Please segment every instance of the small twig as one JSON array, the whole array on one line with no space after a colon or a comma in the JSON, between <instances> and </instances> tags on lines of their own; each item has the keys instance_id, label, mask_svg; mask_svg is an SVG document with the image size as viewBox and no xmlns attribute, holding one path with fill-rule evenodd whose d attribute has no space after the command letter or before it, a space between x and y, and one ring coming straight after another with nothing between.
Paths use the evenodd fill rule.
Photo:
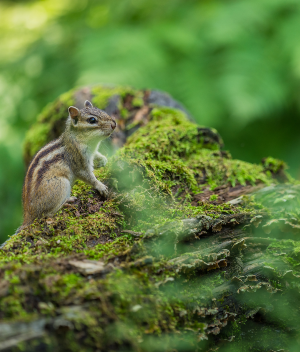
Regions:
<instances>
[{"instance_id":1,"label":"small twig","mask_svg":"<svg viewBox=\"0 0 300 352\"><path fill-rule=\"evenodd\" d=\"M116 216L123 217L125 216L117 212L112 212L111 214Z\"/></svg>"},{"instance_id":2,"label":"small twig","mask_svg":"<svg viewBox=\"0 0 300 352\"><path fill-rule=\"evenodd\" d=\"M120 232L123 233L127 233L132 235L136 237L139 237L143 235L144 234L140 232L136 232L129 230L124 230Z\"/></svg>"}]
</instances>

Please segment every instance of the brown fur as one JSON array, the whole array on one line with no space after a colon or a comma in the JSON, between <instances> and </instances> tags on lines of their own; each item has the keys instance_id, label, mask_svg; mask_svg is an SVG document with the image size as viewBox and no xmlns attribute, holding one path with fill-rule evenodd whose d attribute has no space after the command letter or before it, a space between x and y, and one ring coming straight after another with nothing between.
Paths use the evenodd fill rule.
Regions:
<instances>
[{"instance_id":1,"label":"brown fur","mask_svg":"<svg viewBox=\"0 0 300 352\"><path fill-rule=\"evenodd\" d=\"M111 134L116 126L116 122L108 115L103 111L93 107L91 103L86 100L84 109L80 110L74 107L69 107L69 117L67 121L65 131L58 140L51 142L40 150L33 159L27 171L23 189L23 198L24 220L22 227L30 224L36 219L44 216L48 217L54 215L61 207L70 196L71 189L76 179L80 179L91 185L95 188L103 195L107 195L107 190L106 186L96 179L93 173L93 162L95 158L105 166L107 159L97 151L100 142Z\"/></svg>"}]
</instances>

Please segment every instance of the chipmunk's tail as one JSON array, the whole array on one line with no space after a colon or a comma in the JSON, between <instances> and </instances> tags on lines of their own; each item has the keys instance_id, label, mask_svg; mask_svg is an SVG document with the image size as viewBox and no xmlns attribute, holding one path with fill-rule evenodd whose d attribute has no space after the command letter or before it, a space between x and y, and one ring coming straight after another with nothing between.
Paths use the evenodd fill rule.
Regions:
<instances>
[{"instance_id":1,"label":"chipmunk's tail","mask_svg":"<svg viewBox=\"0 0 300 352\"><path fill-rule=\"evenodd\" d=\"M4 247L9 241L12 237L16 235L24 228L25 228L26 225L22 224L16 231L11 237L10 235L10 238L6 241L0 245L0 249L3 249Z\"/></svg>"}]
</instances>

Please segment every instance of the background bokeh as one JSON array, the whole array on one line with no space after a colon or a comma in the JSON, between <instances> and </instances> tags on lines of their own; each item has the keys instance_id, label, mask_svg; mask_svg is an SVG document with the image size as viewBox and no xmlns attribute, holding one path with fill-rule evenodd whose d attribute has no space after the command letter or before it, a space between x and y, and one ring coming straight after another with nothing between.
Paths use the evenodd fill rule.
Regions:
<instances>
[{"instance_id":1,"label":"background bokeh","mask_svg":"<svg viewBox=\"0 0 300 352\"><path fill-rule=\"evenodd\" d=\"M25 133L43 107L62 93L76 86L94 83L107 83L131 85L140 88L153 88L167 91L186 106L200 124L217 128L223 137L226 147L235 158L258 163L263 157L271 156L285 160L290 167L290 174L300 179L300 91L300 0L162 0L65 0L17 1L0 2L0 242L15 230L21 222L21 191L25 171L22 159L22 143Z\"/></svg>"}]
</instances>

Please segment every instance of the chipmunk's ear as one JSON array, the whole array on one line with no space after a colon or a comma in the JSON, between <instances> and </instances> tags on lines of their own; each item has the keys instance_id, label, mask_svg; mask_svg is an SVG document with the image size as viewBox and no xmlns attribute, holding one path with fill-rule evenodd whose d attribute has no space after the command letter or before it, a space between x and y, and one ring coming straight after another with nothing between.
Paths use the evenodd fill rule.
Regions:
<instances>
[{"instance_id":1,"label":"chipmunk's ear","mask_svg":"<svg viewBox=\"0 0 300 352\"><path fill-rule=\"evenodd\" d=\"M85 108L92 108L93 106L91 102L87 100L86 100L84 104Z\"/></svg>"},{"instance_id":2,"label":"chipmunk's ear","mask_svg":"<svg viewBox=\"0 0 300 352\"><path fill-rule=\"evenodd\" d=\"M70 116L75 125L77 124L79 115L80 115L80 111L75 107L74 106L70 106L68 109Z\"/></svg>"}]
</instances>

